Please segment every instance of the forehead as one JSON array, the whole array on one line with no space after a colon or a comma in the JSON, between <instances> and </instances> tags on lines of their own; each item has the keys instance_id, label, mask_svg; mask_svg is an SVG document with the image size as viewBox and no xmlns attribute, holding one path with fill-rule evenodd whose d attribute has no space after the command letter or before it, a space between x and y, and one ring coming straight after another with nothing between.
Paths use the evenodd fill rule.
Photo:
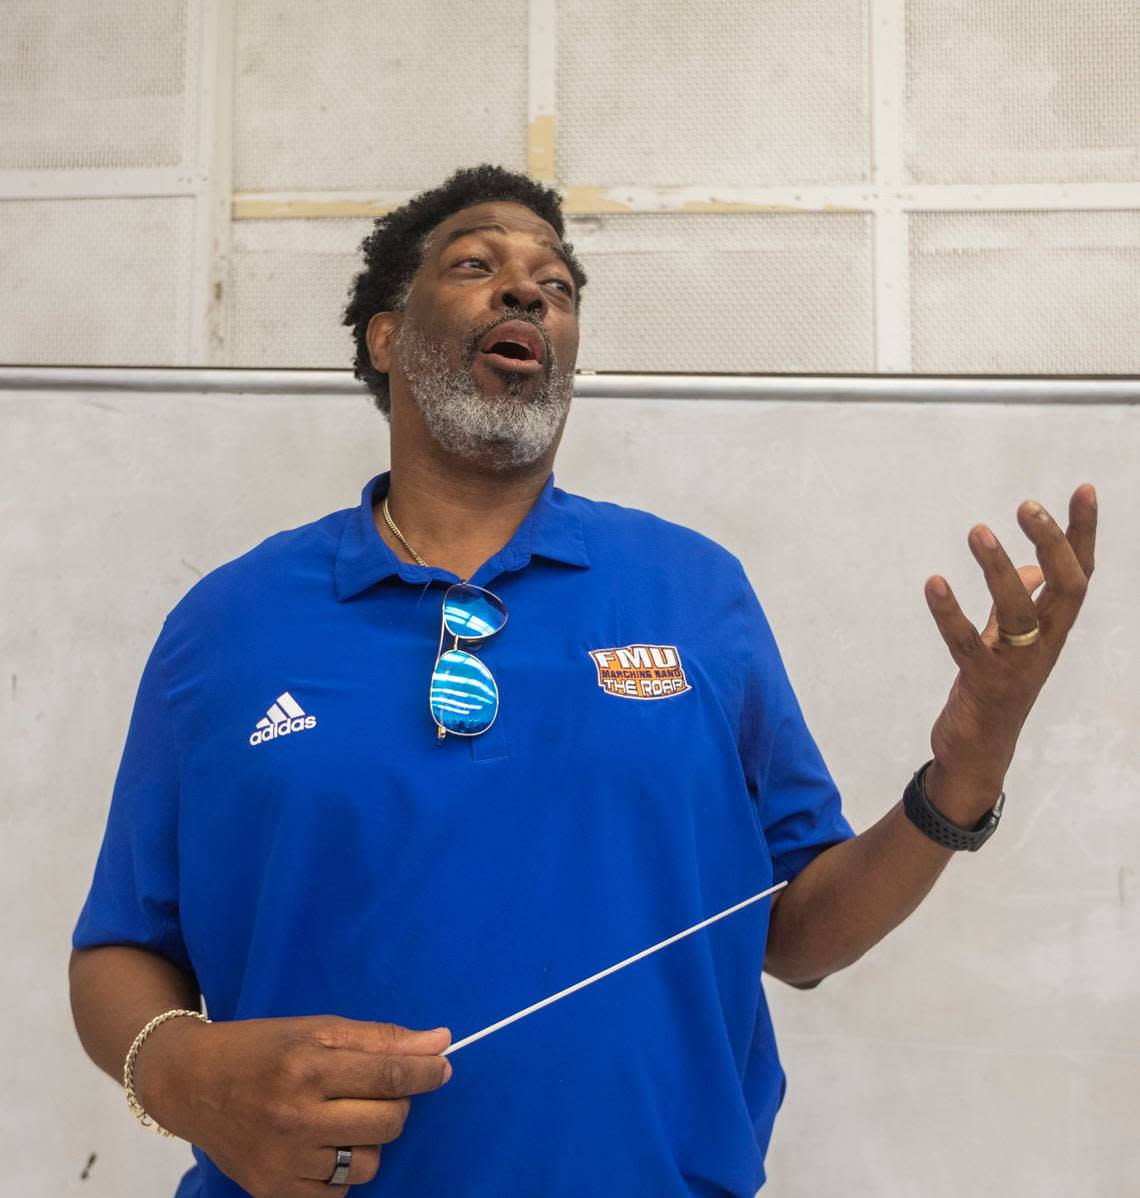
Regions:
<instances>
[{"instance_id":1,"label":"forehead","mask_svg":"<svg viewBox=\"0 0 1140 1198\"><path fill-rule=\"evenodd\" d=\"M429 253L438 254L464 230L471 230L481 226L497 225L509 235L519 235L561 249L560 239L551 225L527 207L513 202L492 201L471 206L452 214L438 225L432 232Z\"/></svg>"}]
</instances>

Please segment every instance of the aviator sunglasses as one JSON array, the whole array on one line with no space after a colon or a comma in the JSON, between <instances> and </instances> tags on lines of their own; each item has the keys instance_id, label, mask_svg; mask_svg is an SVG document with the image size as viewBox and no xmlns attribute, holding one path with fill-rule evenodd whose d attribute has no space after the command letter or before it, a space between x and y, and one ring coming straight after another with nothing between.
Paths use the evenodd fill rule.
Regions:
<instances>
[{"instance_id":1,"label":"aviator sunglasses","mask_svg":"<svg viewBox=\"0 0 1140 1198\"><path fill-rule=\"evenodd\" d=\"M449 586L444 594L439 645L429 693L430 713L438 729L437 740L442 741L448 732L463 736L476 736L488 730L496 719L499 703L498 688L490 670L473 654L459 648L460 642L482 642L502 630L508 619L506 607L498 597L484 588L462 582ZM444 644L446 634L454 638L453 645L445 651Z\"/></svg>"}]
</instances>

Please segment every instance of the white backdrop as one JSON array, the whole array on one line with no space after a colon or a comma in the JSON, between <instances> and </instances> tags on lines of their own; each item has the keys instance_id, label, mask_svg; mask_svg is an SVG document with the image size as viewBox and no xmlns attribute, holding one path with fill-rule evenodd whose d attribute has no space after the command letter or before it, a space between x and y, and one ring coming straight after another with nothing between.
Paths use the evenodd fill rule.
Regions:
<instances>
[{"instance_id":1,"label":"white backdrop","mask_svg":"<svg viewBox=\"0 0 1140 1198\"><path fill-rule=\"evenodd\" d=\"M963 1195L1112 1196L1130 1193L1140 1172L1134 1121L1140 1046L1140 819L1136 755L1139 546L1135 532L1140 451L1135 407L576 399L555 472L561 488L645 508L704 531L741 556L770 618L810 725L860 831L896 802L912 770L929 756L928 733L954 672L921 594L926 576L945 572L975 622L989 610L983 581L964 540L971 524L987 520L1021 563L1033 556L1014 519L1018 502L1033 496L1063 517L1067 497L1081 481L1096 483L1102 507L1098 567L1083 613L1022 737L1001 829L983 852L955 860L918 913L862 961L807 994L767 981L790 1085L768 1160L772 1198L959 1198ZM89 884L138 675L164 615L198 576L276 531L357 502L362 482L387 464L387 428L362 397L0 392L4 461L0 478L3 687L0 901L5 1017L0 1023L4 1192L32 1198L164 1198L189 1160L188 1149L139 1129L118 1088L86 1059L72 1027L67 996L68 937Z\"/></svg>"}]
</instances>

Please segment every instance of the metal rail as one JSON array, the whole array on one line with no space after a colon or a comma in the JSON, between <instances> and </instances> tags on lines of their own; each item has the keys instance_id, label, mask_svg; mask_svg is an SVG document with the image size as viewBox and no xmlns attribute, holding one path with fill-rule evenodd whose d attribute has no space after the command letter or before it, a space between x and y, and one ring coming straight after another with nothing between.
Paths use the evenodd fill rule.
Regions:
<instances>
[{"instance_id":1,"label":"metal rail","mask_svg":"<svg viewBox=\"0 0 1140 1198\"><path fill-rule=\"evenodd\" d=\"M989 403L1036 405L1067 404L1132 405L1140 403L1140 376L943 376L889 375L742 375L603 373L581 372L576 376L575 395L580 398L697 400L728 399L779 401ZM266 395L364 395L364 388L349 371L315 370L0 366L0 390L51 391L103 391L165 393L226 393Z\"/></svg>"}]
</instances>

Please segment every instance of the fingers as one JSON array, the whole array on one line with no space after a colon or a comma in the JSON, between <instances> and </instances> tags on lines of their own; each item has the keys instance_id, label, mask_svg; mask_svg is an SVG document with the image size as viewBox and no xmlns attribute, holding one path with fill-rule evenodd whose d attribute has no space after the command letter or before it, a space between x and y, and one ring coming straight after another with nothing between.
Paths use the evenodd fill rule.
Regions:
<instances>
[{"instance_id":1,"label":"fingers","mask_svg":"<svg viewBox=\"0 0 1140 1198\"><path fill-rule=\"evenodd\" d=\"M378 1022L364 1025L372 1031L372 1040L361 1046L367 1050L406 1055L439 1053L451 1043L451 1031L445 1027L424 1031L412 1030L395 1024Z\"/></svg>"},{"instance_id":2,"label":"fingers","mask_svg":"<svg viewBox=\"0 0 1140 1198\"><path fill-rule=\"evenodd\" d=\"M928 605L950 654L960 669L972 668L982 654L989 651L977 630L962 612L953 593L945 579L937 575L927 579L925 590Z\"/></svg>"},{"instance_id":3,"label":"fingers","mask_svg":"<svg viewBox=\"0 0 1140 1198\"><path fill-rule=\"evenodd\" d=\"M1043 640L1052 640L1055 649L1062 644L1079 611L1094 565L1097 510L1095 487L1085 483L1075 490L1069 502L1069 524L1065 534L1041 504L1026 500L1018 509L1018 523L1034 545L1040 568L1023 567L1018 571L987 525L977 525L969 532L968 543L983 572L994 603L984 633L979 633L962 612L944 577L936 575L926 580L926 600L950 653L960 668L978 659L981 650L997 647L997 628L1013 634L1028 632L1040 625ZM1044 580L1045 587L1035 603L1032 594ZM1027 646L1021 646L1022 660L1028 660Z\"/></svg>"},{"instance_id":4,"label":"fingers","mask_svg":"<svg viewBox=\"0 0 1140 1198\"><path fill-rule=\"evenodd\" d=\"M354 1146L348 1181L349 1186L370 1182L378 1171L381 1146L395 1141L402 1133L412 1103L409 1096L439 1089L452 1075L452 1064L440 1055L378 1056L374 1053L343 1049L330 1053L320 1080L322 1091L332 1095L310 1110L304 1134L322 1147L310 1157L305 1177L320 1182L330 1177L335 1166L335 1145Z\"/></svg>"},{"instance_id":5,"label":"fingers","mask_svg":"<svg viewBox=\"0 0 1140 1198\"><path fill-rule=\"evenodd\" d=\"M994 600L994 614L997 619L987 626L987 634L992 628L1000 628L1010 633L1026 633L1037 627L1038 617L1033 600L1005 551L987 526L979 524L971 530L968 540L970 548L983 570L987 586Z\"/></svg>"},{"instance_id":6,"label":"fingers","mask_svg":"<svg viewBox=\"0 0 1140 1198\"><path fill-rule=\"evenodd\" d=\"M1035 565L1025 565L1017 568L1020 580L1031 599L1044 582L1044 575L1039 566ZM983 640L987 645L994 646L999 640L997 634L998 622L996 605L991 605L990 611L987 623L981 634Z\"/></svg>"},{"instance_id":7,"label":"fingers","mask_svg":"<svg viewBox=\"0 0 1140 1198\"><path fill-rule=\"evenodd\" d=\"M401 1134L410 1109L410 1096L437 1089L451 1077L452 1064L439 1054L452 1040L447 1028L418 1033L392 1024L375 1024L322 1016L304 1028L309 1044L293 1054L287 1068L287 1087L306 1101L284 1100L281 1106L282 1127L294 1141L301 1139L314 1147L301 1150L304 1170L298 1193L318 1184L324 1193L345 1194L348 1188L325 1185L335 1166L335 1146L354 1146L347 1186L370 1182L378 1170L380 1146L395 1141ZM380 1045L395 1046L404 1051L378 1051ZM362 1043L368 1048L348 1047Z\"/></svg>"},{"instance_id":8,"label":"fingers","mask_svg":"<svg viewBox=\"0 0 1140 1198\"><path fill-rule=\"evenodd\" d=\"M382 1101L350 1099L337 1099L324 1102L316 1113L309 1132L313 1142L321 1144L366 1144L377 1146L392 1143L402 1134L411 1106L411 1100L405 1099Z\"/></svg>"},{"instance_id":9,"label":"fingers","mask_svg":"<svg viewBox=\"0 0 1140 1198\"><path fill-rule=\"evenodd\" d=\"M345 1198L350 1192L350 1185L333 1186L313 1180L300 1180L290 1192L289 1198Z\"/></svg>"},{"instance_id":10,"label":"fingers","mask_svg":"<svg viewBox=\"0 0 1140 1198\"><path fill-rule=\"evenodd\" d=\"M392 1023L354 1020L336 1016L320 1016L301 1020L309 1037L326 1048L349 1049L382 1054L435 1054L443 1051L451 1043L451 1032L445 1027L425 1031L409 1029Z\"/></svg>"},{"instance_id":11,"label":"fingers","mask_svg":"<svg viewBox=\"0 0 1140 1198\"><path fill-rule=\"evenodd\" d=\"M1071 545L1086 579L1091 578L1095 563L1095 546L1097 522L1097 501L1095 489L1091 484L1082 484L1071 496L1069 504L1069 521L1065 536Z\"/></svg>"},{"instance_id":12,"label":"fingers","mask_svg":"<svg viewBox=\"0 0 1140 1198\"><path fill-rule=\"evenodd\" d=\"M342 1050L325 1055L320 1061L320 1070L317 1081L322 1097L329 1099L397 1099L438 1089L451 1077L452 1067L448 1060L438 1055L380 1055L352 1050Z\"/></svg>"},{"instance_id":13,"label":"fingers","mask_svg":"<svg viewBox=\"0 0 1140 1198\"><path fill-rule=\"evenodd\" d=\"M1070 511L1076 518L1075 534L1077 549L1042 506L1032 501L1027 501L1020 506L1017 514L1020 525L1033 544L1046 581L1046 587L1037 605L1037 616L1044 637L1052 633L1062 641L1075 620L1087 589L1088 578L1077 555L1078 547L1090 563L1095 539L1095 506L1090 503L1086 489L1078 488L1071 501Z\"/></svg>"}]
</instances>

